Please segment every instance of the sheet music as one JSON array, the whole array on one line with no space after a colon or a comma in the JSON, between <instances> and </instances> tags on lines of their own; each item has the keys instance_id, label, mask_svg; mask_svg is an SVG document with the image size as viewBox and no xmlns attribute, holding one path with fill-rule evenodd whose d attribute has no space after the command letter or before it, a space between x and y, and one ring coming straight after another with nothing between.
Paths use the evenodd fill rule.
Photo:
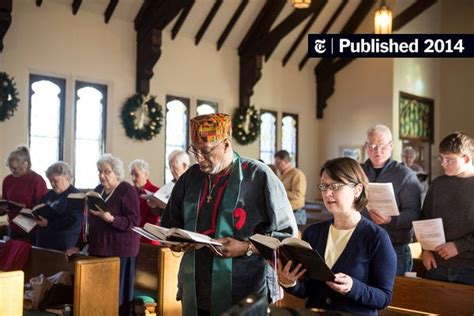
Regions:
<instances>
[{"instance_id":1,"label":"sheet music","mask_svg":"<svg viewBox=\"0 0 474 316\"><path fill-rule=\"evenodd\" d=\"M372 210L373 209L379 211L382 215L389 216L396 216L400 215L397 205L396 201L393 187L392 183L369 183L369 188L368 201L367 210Z\"/></svg>"},{"instance_id":2,"label":"sheet music","mask_svg":"<svg viewBox=\"0 0 474 316\"><path fill-rule=\"evenodd\" d=\"M436 219L431 219L415 221L412 222L415 234L418 242L420 242L422 249L427 250L433 251L436 247L442 244L446 243L445 235L443 225L442 218L434 218Z\"/></svg>"}]
</instances>

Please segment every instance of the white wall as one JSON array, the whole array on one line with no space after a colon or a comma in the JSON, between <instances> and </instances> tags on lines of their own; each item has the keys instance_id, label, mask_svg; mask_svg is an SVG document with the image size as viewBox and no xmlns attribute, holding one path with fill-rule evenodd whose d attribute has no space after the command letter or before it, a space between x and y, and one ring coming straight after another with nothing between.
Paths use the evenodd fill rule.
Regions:
<instances>
[{"instance_id":1,"label":"white wall","mask_svg":"<svg viewBox=\"0 0 474 316\"><path fill-rule=\"evenodd\" d=\"M5 48L0 57L0 68L15 77L21 100L18 110L13 118L0 125L0 156L3 160L10 150L20 143L27 143L28 131L28 82L30 72L67 78L66 105L67 116L65 160L71 162L72 157L72 138L73 84L76 79L108 84L107 136L106 150L120 157L125 164L138 157L148 160L152 168L151 180L160 185L164 180L164 128L156 138L148 142L132 141L126 137L119 118L121 108L126 99L135 92L135 44L136 36L133 23L114 18L106 25L103 21L103 16L83 10L76 16L71 15L70 4L59 4L45 1L39 9L32 1L15 1L12 24L4 40ZM209 99L219 102L219 111L232 113L238 105L239 61L236 51L224 48L217 52L214 43L202 42L196 47L193 39L181 37L171 41L169 34L164 33L161 57L154 69L155 74L150 83L150 90L164 107L166 94L191 98L191 115L195 114L196 98ZM271 60L263 66L263 77L257 85L251 103L258 107L278 111L278 124L281 124L281 111L299 114L300 131L299 135L300 157L300 167L309 177L309 188L315 188L314 177L316 166L313 158L317 150L315 140L316 129L314 76L309 68L300 73L294 64L282 68L279 60ZM258 158L259 145L257 141L249 146L234 146L241 155ZM9 173L5 167L0 167L0 179ZM307 199L314 199L314 190L309 190Z\"/></svg>"}]
</instances>

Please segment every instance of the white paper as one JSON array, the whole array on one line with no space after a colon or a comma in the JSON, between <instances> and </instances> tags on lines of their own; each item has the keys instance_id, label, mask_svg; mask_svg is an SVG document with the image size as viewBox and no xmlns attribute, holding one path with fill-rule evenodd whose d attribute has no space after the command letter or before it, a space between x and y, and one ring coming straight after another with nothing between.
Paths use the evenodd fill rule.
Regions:
<instances>
[{"instance_id":1,"label":"white paper","mask_svg":"<svg viewBox=\"0 0 474 316\"><path fill-rule=\"evenodd\" d=\"M422 249L427 250L433 251L436 247L442 244L446 243L444 230L443 225L442 218L434 218L436 219L421 220L412 222L415 234L418 242L420 242Z\"/></svg>"},{"instance_id":2,"label":"white paper","mask_svg":"<svg viewBox=\"0 0 474 316\"><path fill-rule=\"evenodd\" d=\"M26 233L29 233L37 224L36 220L30 218L19 214L12 220L15 224L22 228Z\"/></svg>"},{"instance_id":3,"label":"white paper","mask_svg":"<svg viewBox=\"0 0 474 316\"><path fill-rule=\"evenodd\" d=\"M368 210L376 210L383 215L388 216L396 216L400 215L397 205L394 192L392 183L369 183L368 204L367 206Z\"/></svg>"},{"instance_id":4,"label":"white paper","mask_svg":"<svg viewBox=\"0 0 474 316\"><path fill-rule=\"evenodd\" d=\"M167 204L170 197L175 184L174 182L169 182L163 186L157 191L154 194L155 197L159 200L166 204Z\"/></svg>"}]
</instances>

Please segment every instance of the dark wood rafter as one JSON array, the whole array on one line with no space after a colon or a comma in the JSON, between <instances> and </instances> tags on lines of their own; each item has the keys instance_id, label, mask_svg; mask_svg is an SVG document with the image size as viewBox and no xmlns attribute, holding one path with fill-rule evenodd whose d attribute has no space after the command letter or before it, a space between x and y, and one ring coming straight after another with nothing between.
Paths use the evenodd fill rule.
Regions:
<instances>
[{"instance_id":1,"label":"dark wood rafter","mask_svg":"<svg viewBox=\"0 0 474 316\"><path fill-rule=\"evenodd\" d=\"M271 26L285 5L286 0L267 0L248 32L240 44L238 49L239 57L239 107L250 106L250 99L253 94L253 89L255 85L260 79L262 75L261 69L262 71L263 54L253 43L253 42L262 40L268 33Z\"/></svg>"},{"instance_id":2,"label":"dark wood rafter","mask_svg":"<svg viewBox=\"0 0 474 316\"><path fill-rule=\"evenodd\" d=\"M276 48L280 41L313 13L319 15L320 13L327 3L327 0L320 0L315 2L313 1L309 10L296 9L268 34L266 43L265 41L262 46L265 47L265 60L267 61Z\"/></svg>"},{"instance_id":3,"label":"dark wood rafter","mask_svg":"<svg viewBox=\"0 0 474 316\"><path fill-rule=\"evenodd\" d=\"M189 1L189 2L182 11L172 29L171 34L172 39L175 39L180 29L184 23L189 13L194 5L195 1L196 0L191 0L193 1Z\"/></svg>"},{"instance_id":4,"label":"dark wood rafter","mask_svg":"<svg viewBox=\"0 0 474 316\"><path fill-rule=\"evenodd\" d=\"M348 0L343 0L333 14L330 19L326 24L322 31L321 30L320 34L325 34L329 31L344 9L348 3ZM308 61L308 57L309 56L305 55L299 64L299 70L301 71L307 62Z\"/></svg>"},{"instance_id":5,"label":"dark wood rafter","mask_svg":"<svg viewBox=\"0 0 474 316\"><path fill-rule=\"evenodd\" d=\"M162 30L189 4L190 0L164 0L160 1L152 0L145 0L137 15L134 22L137 33L137 76L136 89L138 93L149 94L149 81L154 76L153 69L161 54Z\"/></svg>"},{"instance_id":6,"label":"dark wood rafter","mask_svg":"<svg viewBox=\"0 0 474 316\"><path fill-rule=\"evenodd\" d=\"M0 0L0 52L4 51L3 50L4 45L3 44L3 40L11 24L12 20L12 14L11 16L12 8L12 0Z\"/></svg>"},{"instance_id":7,"label":"dark wood rafter","mask_svg":"<svg viewBox=\"0 0 474 316\"><path fill-rule=\"evenodd\" d=\"M215 0L215 2L209 13L198 31L195 37L195 45L198 45L205 33L214 18L217 13L223 2L223 0Z\"/></svg>"},{"instance_id":8,"label":"dark wood rafter","mask_svg":"<svg viewBox=\"0 0 474 316\"><path fill-rule=\"evenodd\" d=\"M317 90L317 118L323 118L323 112L327 105L327 100L334 93L335 79L335 74L343 69L352 62L356 58L341 58L336 60L329 58L323 60L316 66L315 71ZM422 13L438 1L436 0L418 0L394 18L392 25L394 31L398 30ZM349 29L354 31L358 27Z\"/></svg>"},{"instance_id":9,"label":"dark wood rafter","mask_svg":"<svg viewBox=\"0 0 474 316\"><path fill-rule=\"evenodd\" d=\"M221 35L218 40L217 45L217 50L219 51L222 46L238 20L249 2L249 0L242 0L240 4L234 13L232 17Z\"/></svg>"},{"instance_id":10,"label":"dark wood rafter","mask_svg":"<svg viewBox=\"0 0 474 316\"><path fill-rule=\"evenodd\" d=\"M109 22L115 10L118 3L118 0L110 0L108 5L104 13L104 20L106 24Z\"/></svg>"},{"instance_id":11,"label":"dark wood rafter","mask_svg":"<svg viewBox=\"0 0 474 316\"><path fill-rule=\"evenodd\" d=\"M36 4L39 8L41 6L43 1L41 0L36 0Z\"/></svg>"},{"instance_id":12,"label":"dark wood rafter","mask_svg":"<svg viewBox=\"0 0 474 316\"><path fill-rule=\"evenodd\" d=\"M72 11L74 15L76 15L82 3L82 0L73 0L72 7Z\"/></svg>"}]
</instances>

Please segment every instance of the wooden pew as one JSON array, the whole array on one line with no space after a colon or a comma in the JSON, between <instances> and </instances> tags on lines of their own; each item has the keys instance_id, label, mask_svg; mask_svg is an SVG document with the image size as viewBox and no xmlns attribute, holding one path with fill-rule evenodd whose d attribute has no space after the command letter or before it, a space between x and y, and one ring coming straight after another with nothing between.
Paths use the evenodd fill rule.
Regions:
<instances>
[{"instance_id":1,"label":"wooden pew","mask_svg":"<svg viewBox=\"0 0 474 316\"><path fill-rule=\"evenodd\" d=\"M80 256L73 262L67 262L63 252L35 247L32 247L30 255L23 271L25 277L24 282L28 282L33 277L42 274L49 276L61 271L66 271L74 275L74 284L73 315L77 316L100 315L118 315L119 299L118 301L120 264L118 257L103 258L99 258ZM16 284L12 279L11 283L6 281L6 286L14 287ZM21 286L22 292L22 303L23 305L23 281Z\"/></svg>"},{"instance_id":2,"label":"wooden pew","mask_svg":"<svg viewBox=\"0 0 474 316\"><path fill-rule=\"evenodd\" d=\"M13 271L9 272L0 272L0 315L23 315L23 303L24 273L21 271Z\"/></svg>"},{"instance_id":3,"label":"wooden pew","mask_svg":"<svg viewBox=\"0 0 474 316\"><path fill-rule=\"evenodd\" d=\"M179 267L182 255L171 252L168 248L146 244L141 244L139 254L137 258L137 264L135 276L135 288L142 290L154 292L157 305L157 315L164 316L181 315L181 302L176 301L176 297Z\"/></svg>"},{"instance_id":4,"label":"wooden pew","mask_svg":"<svg viewBox=\"0 0 474 316\"><path fill-rule=\"evenodd\" d=\"M391 306L444 315L470 315L474 314L474 286L416 278L396 277Z\"/></svg>"}]
</instances>

